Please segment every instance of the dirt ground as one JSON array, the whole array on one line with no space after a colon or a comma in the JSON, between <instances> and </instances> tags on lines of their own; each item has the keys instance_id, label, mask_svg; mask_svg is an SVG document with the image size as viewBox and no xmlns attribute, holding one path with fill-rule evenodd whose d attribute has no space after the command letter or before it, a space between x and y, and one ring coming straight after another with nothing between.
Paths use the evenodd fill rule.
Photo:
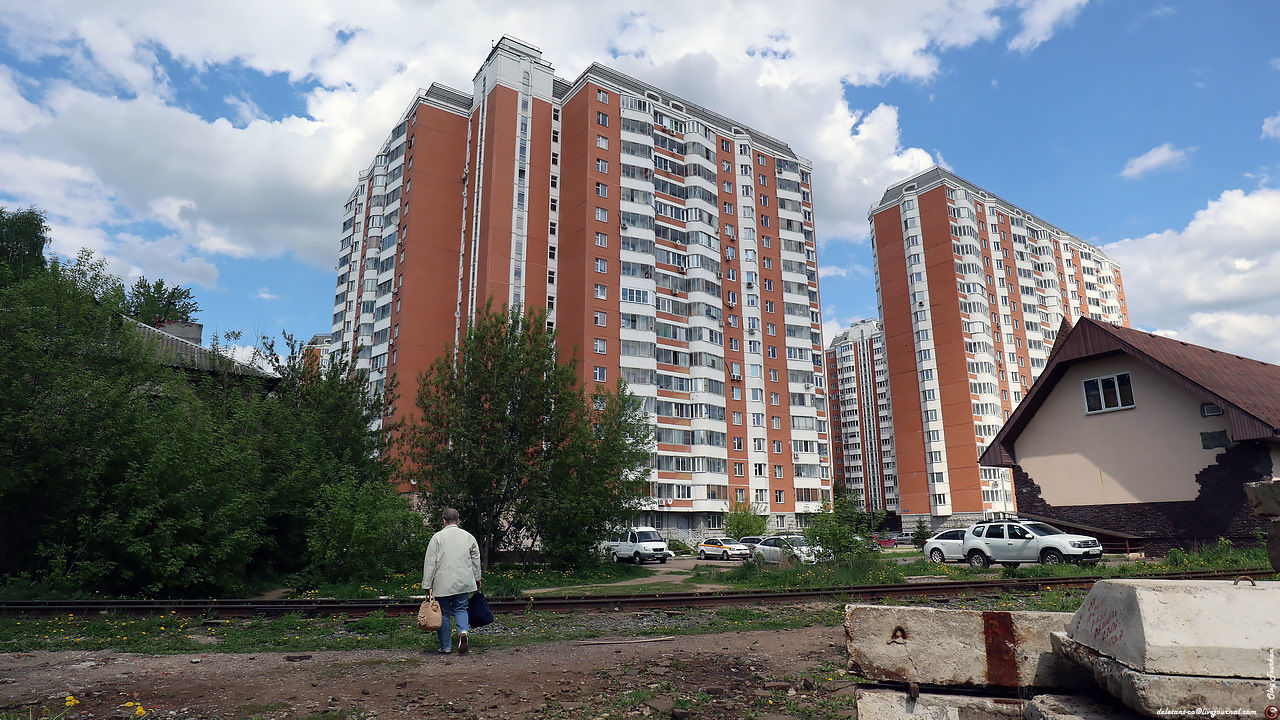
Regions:
<instances>
[{"instance_id":1,"label":"dirt ground","mask_svg":"<svg viewBox=\"0 0 1280 720\"><path fill-rule=\"evenodd\" d=\"M62 709L67 693L82 701L72 709L71 717L132 717L126 702L135 702L165 718L403 717L498 718L709 718L786 717L784 706L811 717L852 717L851 685L835 669L845 667L841 628L810 628L786 631L748 631L619 644L554 643L446 656L399 651L227 654L150 656L95 652L20 653L0 656L0 706L40 716L42 708Z\"/></svg>"}]
</instances>

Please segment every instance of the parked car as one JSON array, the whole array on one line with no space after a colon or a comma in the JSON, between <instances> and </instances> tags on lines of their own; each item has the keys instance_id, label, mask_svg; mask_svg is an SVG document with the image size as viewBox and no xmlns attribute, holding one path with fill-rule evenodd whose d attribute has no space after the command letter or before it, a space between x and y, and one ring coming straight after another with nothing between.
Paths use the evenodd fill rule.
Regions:
<instances>
[{"instance_id":1,"label":"parked car","mask_svg":"<svg viewBox=\"0 0 1280 720\"><path fill-rule=\"evenodd\" d=\"M738 542L748 547L749 550L753 550L755 546L759 544L764 538L764 536L745 536L738 539Z\"/></svg>"},{"instance_id":2,"label":"parked car","mask_svg":"<svg viewBox=\"0 0 1280 720\"><path fill-rule=\"evenodd\" d=\"M718 558L722 560L745 559L751 557L751 550L748 546L728 537L711 537L703 540L696 548L698 559L703 560L710 558Z\"/></svg>"},{"instance_id":3,"label":"parked car","mask_svg":"<svg viewBox=\"0 0 1280 720\"><path fill-rule=\"evenodd\" d=\"M1092 537L1067 533L1046 523L1014 519L979 522L966 530L962 550L970 565L977 568L984 568L995 562L1013 568L1022 563L1060 564L1064 562L1097 563L1102 557L1101 542Z\"/></svg>"},{"instance_id":4,"label":"parked car","mask_svg":"<svg viewBox=\"0 0 1280 720\"><path fill-rule=\"evenodd\" d=\"M791 560L803 564L816 564L824 555L822 548L810 545L804 535L784 535L766 537L752 549L754 559L763 564L779 564L787 560Z\"/></svg>"},{"instance_id":5,"label":"parked car","mask_svg":"<svg viewBox=\"0 0 1280 720\"><path fill-rule=\"evenodd\" d=\"M666 563L669 558L674 556L657 530L652 527L632 527L628 531L606 540L603 544L606 553L616 562L628 560L638 565L648 560L656 560L661 563Z\"/></svg>"},{"instance_id":6,"label":"parked car","mask_svg":"<svg viewBox=\"0 0 1280 720\"><path fill-rule=\"evenodd\" d=\"M950 529L937 533L927 540L923 548L924 556L933 562L942 563L950 561L965 561L965 555L963 549L963 544L967 529Z\"/></svg>"},{"instance_id":7,"label":"parked car","mask_svg":"<svg viewBox=\"0 0 1280 720\"><path fill-rule=\"evenodd\" d=\"M880 548L891 548L896 547L899 543L899 533L890 533L888 534L876 534L872 535L872 539Z\"/></svg>"}]
</instances>

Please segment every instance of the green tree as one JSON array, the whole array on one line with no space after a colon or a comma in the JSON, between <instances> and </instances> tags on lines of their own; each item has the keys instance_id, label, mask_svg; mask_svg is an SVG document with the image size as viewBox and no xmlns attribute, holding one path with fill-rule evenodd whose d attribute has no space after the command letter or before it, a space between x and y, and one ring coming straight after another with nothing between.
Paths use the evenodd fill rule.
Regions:
<instances>
[{"instance_id":1,"label":"green tree","mask_svg":"<svg viewBox=\"0 0 1280 720\"><path fill-rule=\"evenodd\" d=\"M546 329L545 312L525 313L518 307L496 313L490 304L470 322L461 343L448 349L421 377L416 402L419 418L403 432L403 453L412 470L427 488L423 496L431 518L445 507L454 507L462 513L463 525L476 534L485 567L499 548L526 549L538 540L554 562L578 564L607 528L632 512L644 479L639 469L648 455L649 433L636 404L622 386L589 402L580 386L575 362L559 362L553 333Z\"/></svg>"},{"instance_id":2,"label":"green tree","mask_svg":"<svg viewBox=\"0 0 1280 720\"><path fill-rule=\"evenodd\" d=\"M878 546L870 536L882 527L885 515L884 511L864 512L856 499L851 496L836 497L829 512L815 514L805 534L809 541L820 546L838 558L865 557L879 552Z\"/></svg>"},{"instance_id":3,"label":"green tree","mask_svg":"<svg viewBox=\"0 0 1280 720\"><path fill-rule=\"evenodd\" d=\"M724 518L725 533L734 538L761 535L765 534L767 522L765 516L756 512L756 508L751 503L734 501L730 503L729 509Z\"/></svg>"},{"instance_id":4,"label":"green tree","mask_svg":"<svg viewBox=\"0 0 1280 720\"><path fill-rule=\"evenodd\" d=\"M646 489L648 474L647 467L652 431L640 400L627 391L625 383L620 380L613 391L599 389L592 395L590 404L583 402L580 392L574 399L575 413L569 417L568 440L563 446L548 453L551 472L539 476L547 485L537 486L531 482L526 488L530 525L541 546L543 557L555 567L575 567L595 556L600 540L608 533L624 525L640 508L640 498Z\"/></svg>"},{"instance_id":5,"label":"green tree","mask_svg":"<svg viewBox=\"0 0 1280 720\"><path fill-rule=\"evenodd\" d=\"M169 287L162 278L150 283L145 277L141 277L125 292L121 309L126 315L146 324L158 327L175 322L194 322L200 309L190 289L175 285Z\"/></svg>"},{"instance_id":6,"label":"green tree","mask_svg":"<svg viewBox=\"0 0 1280 720\"><path fill-rule=\"evenodd\" d=\"M931 534L928 523L922 518L918 518L915 524L912 534L912 544L918 549L923 549Z\"/></svg>"},{"instance_id":7,"label":"green tree","mask_svg":"<svg viewBox=\"0 0 1280 720\"><path fill-rule=\"evenodd\" d=\"M36 273L42 272L46 269L45 249L50 240L44 214L34 208L10 212L0 206L0 286L25 279Z\"/></svg>"}]
</instances>

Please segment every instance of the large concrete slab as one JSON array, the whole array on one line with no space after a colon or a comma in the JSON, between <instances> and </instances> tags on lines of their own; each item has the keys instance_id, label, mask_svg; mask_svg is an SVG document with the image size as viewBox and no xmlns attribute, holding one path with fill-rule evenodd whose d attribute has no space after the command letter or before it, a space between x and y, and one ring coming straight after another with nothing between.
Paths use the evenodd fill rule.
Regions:
<instances>
[{"instance_id":1,"label":"large concrete slab","mask_svg":"<svg viewBox=\"0 0 1280 720\"><path fill-rule=\"evenodd\" d=\"M1244 484L1244 488L1251 507L1255 514L1265 516L1280 516L1280 480L1271 480Z\"/></svg>"},{"instance_id":2,"label":"large concrete slab","mask_svg":"<svg viewBox=\"0 0 1280 720\"><path fill-rule=\"evenodd\" d=\"M1055 652L1090 670L1100 686L1129 707L1148 717L1190 716L1233 717L1268 717L1267 708L1276 704L1275 699L1268 699L1269 685L1268 680L1189 675L1176 675L1140 672L1071 639L1064 633L1053 633L1052 640Z\"/></svg>"},{"instance_id":3,"label":"large concrete slab","mask_svg":"<svg viewBox=\"0 0 1280 720\"><path fill-rule=\"evenodd\" d=\"M1054 655L1048 634L1064 630L1072 617L1071 613L969 611L848 604L845 627L848 654L853 671L869 679L949 686L1077 688L1093 686L1091 680L1075 667Z\"/></svg>"},{"instance_id":4,"label":"large concrete slab","mask_svg":"<svg viewBox=\"0 0 1280 720\"><path fill-rule=\"evenodd\" d=\"M1234 678L1262 678L1267 673L1269 649L1280 648L1280 623L1275 622L1280 603L1280 582L1234 583L1225 581L1103 580L1095 584L1070 623L1067 634L1073 640L1134 670L1149 673Z\"/></svg>"},{"instance_id":5,"label":"large concrete slab","mask_svg":"<svg viewBox=\"0 0 1280 720\"><path fill-rule=\"evenodd\" d=\"M1023 710L1023 720L1137 720L1143 716L1109 698L1097 698L1081 696L1047 695L1039 695L1027 702Z\"/></svg>"},{"instance_id":6,"label":"large concrete slab","mask_svg":"<svg viewBox=\"0 0 1280 720\"><path fill-rule=\"evenodd\" d=\"M858 717L871 720L1004 720L1023 717L1023 701L1019 700L933 694L924 693L913 699L903 692L888 690L875 690L859 689L856 695Z\"/></svg>"}]
</instances>

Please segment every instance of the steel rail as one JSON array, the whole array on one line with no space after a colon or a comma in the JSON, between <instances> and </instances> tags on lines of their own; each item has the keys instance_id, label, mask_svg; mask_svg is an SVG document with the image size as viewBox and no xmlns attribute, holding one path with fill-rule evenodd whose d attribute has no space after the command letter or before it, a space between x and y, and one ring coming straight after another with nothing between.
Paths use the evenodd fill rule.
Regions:
<instances>
[{"instance_id":1,"label":"steel rail","mask_svg":"<svg viewBox=\"0 0 1280 720\"><path fill-rule=\"evenodd\" d=\"M944 596L1001 592L1026 593L1040 590L1089 588L1104 576L921 582L880 585L826 587L784 591L728 590L707 592L579 596L526 595L518 598L489 598L492 611L502 614L518 614L530 611L610 610L615 611L683 607L802 602L825 600L857 601L890 598ZM37 600L0 602L0 617L17 615L47 617L66 615L82 617L107 614L132 615L172 614L178 616L250 617L259 615L276 616L288 614L361 616L379 610L390 616L416 613L422 598L335 599L331 598L297 598L274 600L232 599L110 600ZM1270 577L1276 572L1268 567L1243 569L1192 571L1135 576L1144 579L1232 579L1242 576Z\"/></svg>"}]
</instances>

